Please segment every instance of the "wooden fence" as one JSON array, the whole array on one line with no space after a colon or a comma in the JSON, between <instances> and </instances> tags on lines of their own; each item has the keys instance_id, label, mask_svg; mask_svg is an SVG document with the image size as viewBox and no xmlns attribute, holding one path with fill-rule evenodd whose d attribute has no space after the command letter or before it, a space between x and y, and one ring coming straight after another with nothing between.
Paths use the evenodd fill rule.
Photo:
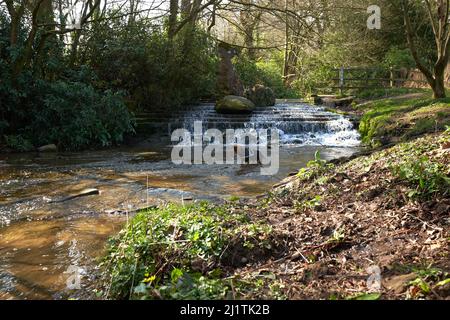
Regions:
<instances>
[{"instance_id":1,"label":"wooden fence","mask_svg":"<svg viewBox=\"0 0 450 320\"><path fill-rule=\"evenodd\" d=\"M414 88L427 87L428 83L423 75L418 70L396 69L392 69L388 70L380 68L362 68L354 67L350 68L342 67L337 69L333 69L334 76L331 80L332 82L331 89L339 90L342 95L346 90L355 89L369 89L386 88L407 87ZM450 88L450 66L449 64L447 79L447 84Z\"/></svg>"}]
</instances>

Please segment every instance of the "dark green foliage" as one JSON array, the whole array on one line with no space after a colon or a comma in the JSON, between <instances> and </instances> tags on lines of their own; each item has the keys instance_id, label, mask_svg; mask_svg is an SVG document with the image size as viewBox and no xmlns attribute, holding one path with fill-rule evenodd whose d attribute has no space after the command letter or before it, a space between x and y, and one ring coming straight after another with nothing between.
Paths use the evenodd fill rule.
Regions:
<instances>
[{"instance_id":1,"label":"dark green foliage","mask_svg":"<svg viewBox=\"0 0 450 320\"><path fill-rule=\"evenodd\" d=\"M94 146L108 146L121 143L125 134L134 132L132 115L128 110L137 110L157 108L164 109L194 102L201 98L214 96L216 69L215 45L203 32L190 28L183 29L174 40L169 40L164 29L141 21L129 25L127 19L98 20L83 31L78 51L66 54L59 38L52 38L38 55L34 46L31 64L13 80L12 67L16 58L22 51L28 28L21 29L18 46L13 49L9 48L9 22L5 14L0 14L0 105L0 142L19 151L26 151L43 144L54 143L62 149L78 150Z\"/></svg>"},{"instance_id":2,"label":"dark green foliage","mask_svg":"<svg viewBox=\"0 0 450 320\"><path fill-rule=\"evenodd\" d=\"M58 145L61 149L78 150L92 146L108 146L121 143L125 133L133 132L132 116L127 109L120 94L109 91L100 92L87 83L62 81L50 82L42 80L35 81L28 79L28 83L20 92L13 90L0 91L7 119L3 120L4 125L3 133L7 133L6 140L8 146L19 151L28 151L32 149L32 145L37 146L53 143Z\"/></svg>"},{"instance_id":3,"label":"dark green foliage","mask_svg":"<svg viewBox=\"0 0 450 320\"><path fill-rule=\"evenodd\" d=\"M214 43L201 31L191 30L180 33L175 39L170 41L162 28L142 22L136 22L130 25L120 19L94 25L90 37L86 38L83 43L87 50L80 58L82 62L91 65L98 76L97 86L103 88L113 88L127 91L127 100L134 109L166 108L194 102L200 98L213 96L214 92L217 59L214 49Z\"/></svg>"},{"instance_id":4,"label":"dark green foliage","mask_svg":"<svg viewBox=\"0 0 450 320\"><path fill-rule=\"evenodd\" d=\"M65 149L78 150L91 145L104 147L123 142L123 134L132 132L132 119L124 103L121 95L111 91L97 92L92 86L77 82L73 83L58 81L46 86L47 92L44 96L41 104L44 108L34 105L32 111L36 116L27 130L39 133L32 136L34 144L44 144L56 142Z\"/></svg>"},{"instance_id":5,"label":"dark green foliage","mask_svg":"<svg viewBox=\"0 0 450 320\"><path fill-rule=\"evenodd\" d=\"M8 147L18 151L23 152L31 151L33 148L33 146L29 140L25 138L21 135L5 135L5 140L6 144Z\"/></svg>"}]
</instances>

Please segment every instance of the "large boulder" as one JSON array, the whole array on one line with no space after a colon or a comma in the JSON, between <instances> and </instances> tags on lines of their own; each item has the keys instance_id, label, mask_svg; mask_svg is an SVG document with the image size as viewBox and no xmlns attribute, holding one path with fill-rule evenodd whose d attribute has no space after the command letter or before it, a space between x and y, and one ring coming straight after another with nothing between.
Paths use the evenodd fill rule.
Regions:
<instances>
[{"instance_id":1,"label":"large boulder","mask_svg":"<svg viewBox=\"0 0 450 320\"><path fill-rule=\"evenodd\" d=\"M243 97L237 96L226 96L217 102L215 108L216 112L223 114L247 114L252 113L255 109L255 104L251 101Z\"/></svg>"},{"instance_id":2,"label":"large boulder","mask_svg":"<svg viewBox=\"0 0 450 320\"><path fill-rule=\"evenodd\" d=\"M274 106L276 103L276 98L275 94L271 88L266 87L262 85L255 85L252 89L247 89L245 93L245 97L252 101L257 107L263 107Z\"/></svg>"}]
</instances>

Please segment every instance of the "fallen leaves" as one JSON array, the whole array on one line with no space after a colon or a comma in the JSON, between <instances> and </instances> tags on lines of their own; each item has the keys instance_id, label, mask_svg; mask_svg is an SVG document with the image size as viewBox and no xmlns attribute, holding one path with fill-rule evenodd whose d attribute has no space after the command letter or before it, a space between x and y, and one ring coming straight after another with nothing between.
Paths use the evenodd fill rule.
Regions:
<instances>
[{"instance_id":1,"label":"fallen leaves","mask_svg":"<svg viewBox=\"0 0 450 320\"><path fill-rule=\"evenodd\" d=\"M439 293L432 281L419 282L417 274L410 271L413 265L433 264L449 272L450 201L448 192L434 194L431 200L411 200L408 196L409 188L393 176L390 166L400 160L426 153L432 160L448 164L448 155L439 150L441 135L432 135L417 140L409 145L401 145L342 164L314 179L305 181L293 176L273 190L275 195L270 198L263 215L256 210L254 214L269 221L277 233L287 232L292 239L288 245L290 249L285 258L268 262L264 267L272 271L286 283L286 296L292 299L369 298L373 299L438 298L449 297L445 290ZM380 266L384 285L380 293L367 295L366 280L369 276L364 270L373 265ZM320 206L299 206L293 214L294 203L306 204L313 198L321 199ZM327 184L319 183L326 178ZM443 287L447 288L449 284L444 282ZM402 266L401 271L397 270L397 266ZM250 264L247 269L253 269Z\"/></svg>"}]
</instances>

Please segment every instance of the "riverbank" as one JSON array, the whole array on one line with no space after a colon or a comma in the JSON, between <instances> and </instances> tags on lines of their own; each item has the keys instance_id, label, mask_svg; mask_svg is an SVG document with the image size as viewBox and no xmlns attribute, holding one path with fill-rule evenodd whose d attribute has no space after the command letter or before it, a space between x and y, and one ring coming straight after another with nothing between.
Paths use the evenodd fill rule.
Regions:
<instances>
[{"instance_id":1,"label":"riverbank","mask_svg":"<svg viewBox=\"0 0 450 320\"><path fill-rule=\"evenodd\" d=\"M395 146L336 165L323 161L319 155L295 176L289 178L263 197L252 200L240 200L235 197L223 205L196 204L184 207L170 205L139 214L110 244L104 271L104 285L99 293L105 298L158 299L416 299L444 299L450 296L449 236L450 232L449 162L450 134L448 130L443 133L428 134L419 138L409 135L409 143L394 139ZM404 114L425 115L423 111L446 107L445 102L432 103L422 106L401 98L394 98L391 107L383 107L379 101L371 105L371 111L384 108L390 119L399 119L401 109ZM407 102L409 107L394 108ZM366 120L374 118L366 113Z\"/></svg>"},{"instance_id":2,"label":"riverbank","mask_svg":"<svg viewBox=\"0 0 450 320\"><path fill-rule=\"evenodd\" d=\"M357 122L363 143L371 147L375 148L407 141L428 133L436 133L445 130L446 125L450 125L450 98L436 100L432 99L432 94L431 90L421 89L408 90L404 89L393 89L384 91L370 91L361 93L358 95L354 104L343 108L333 109L328 109L330 110L358 120Z\"/></svg>"}]
</instances>

